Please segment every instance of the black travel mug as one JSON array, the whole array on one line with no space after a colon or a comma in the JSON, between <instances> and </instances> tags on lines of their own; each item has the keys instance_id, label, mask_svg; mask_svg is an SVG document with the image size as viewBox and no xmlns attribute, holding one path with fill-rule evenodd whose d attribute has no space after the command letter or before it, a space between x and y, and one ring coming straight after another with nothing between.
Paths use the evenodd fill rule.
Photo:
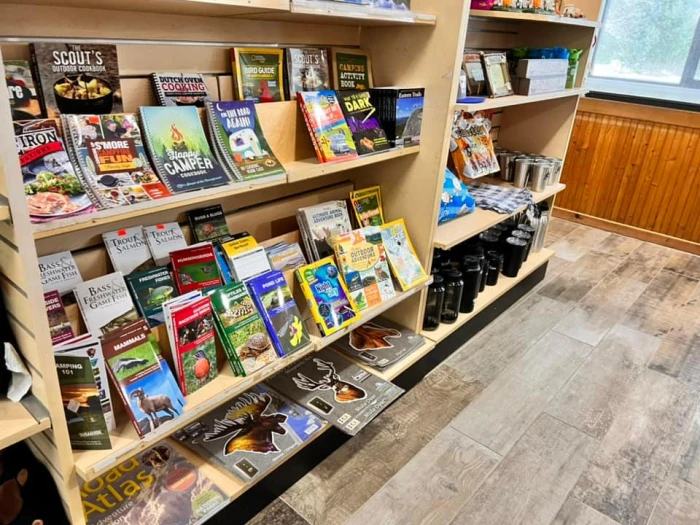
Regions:
<instances>
[{"instance_id":1,"label":"black travel mug","mask_svg":"<svg viewBox=\"0 0 700 525\"><path fill-rule=\"evenodd\" d=\"M487 269L485 255L485 251L483 246L479 245L474 245L476 246L471 246L468 252L467 251L468 255L476 255L479 259L481 275L481 279L479 283L479 292L483 291L485 287L485 277L486 275L485 270Z\"/></svg>"},{"instance_id":2,"label":"black travel mug","mask_svg":"<svg viewBox=\"0 0 700 525\"><path fill-rule=\"evenodd\" d=\"M519 238L528 242L523 255L523 262L527 261L532 243L533 237L528 233L519 229L517 229L512 232L512 236Z\"/></svg>"},{"instance_id":3,"label":"black travel mug","mask_svg":"<svg viewBox=\"0 0 700 525\"><path fill-rule=\"evenodd\" d=\"M471 255L463 257L462 270L464 283L464 287L460 307L460 313L469 313L473 311L475 307L475 301L478 295L482 272L480 266L479 256Z\"/></svg>"},{"instance_id":4,"label":"black travel mug","mask_svg":"<svg viewBox=\"0 0 700 525\"><path fill-rule=\"evenodd\" d=\"M441 317L441 323L451 324L457 321L463 292L464 283L462 279L462 272L458 270L453 270L445 275L445 297Z\"/></svg>"},{"instance_id":5,"label":"black travel mug","mask_svg":"<svg viewBox=\"0 0 700 525\"><path fill-rule=\"evenodd\" d=\"M488 231L480 234L479 238L482 245L487 253L490 251L498 250L500 246L500 237L498 233Z\"/></svg>"},{"instance_id":6,"label":"black travel mug","mask_svg":"<svg viewBox=\"0 0 700 525\"><path fill-rule=\"evenodd\" d=\"M497 251L490 251L487 253L488 265L488 270L486 282L487 286L495 286L498 282L499 274L502 270L503 266L503 261L504 259L503 254Z\"/></svg>"},{"instance_id":7,"label":"black travel mug","mask_svg":"<svg viewBox=\"0 0 700 525\"><path fill-rule=\"evenodd\" d=\"M504 260L503 273L505 276L513 278L517 276L522 265L524 253L527 246L527 241L516 237L510 237L506 239L504 247Z\"/></svg>"},{"instance_id":8,"label":"black travel mug","mask_svg":"<svg viewBox=\"0 0 700 525\"><path fill-rule=\"evenodd\" d=\"M430 331L434 331L439 327L441 314L442 312L445 294L444 279L439 275L433 275L433 282L428 289L426 305L423 324L423 330Z\"/></svg>"}]
</instances>

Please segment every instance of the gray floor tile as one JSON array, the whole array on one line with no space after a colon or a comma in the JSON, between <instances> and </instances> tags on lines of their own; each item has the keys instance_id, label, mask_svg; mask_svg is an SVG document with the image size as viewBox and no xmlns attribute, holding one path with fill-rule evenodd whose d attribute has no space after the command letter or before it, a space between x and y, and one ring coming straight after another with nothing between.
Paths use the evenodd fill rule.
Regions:
<instances>
[{"instance_id":1,"label":"gray floor tile","mask_svg":"<svg viewBox=\"0 0 700 525\"><path fill-rule=\"evenodd\" d=\"M700 521L700 489L684 482L680 480L671 479L664 488L654 510L648 525L697 525Z\"/></svg>"},{"instance_id":2,"label":"gray floor tile","mask_svg":"<svg viewBox=\"0 0 700 525\"><path fill-rule=\"evenodd\" d=\"M673 253L672 249L649 243L644 243L639 247L616 269L616 273L621 276L647 283L651 282L658 273L667 263Z\"/></svg>"},{"instance_id":3,"label":"gray floor tile","mask_svg":"<svg viewBox=\"0 0 700 525\"><path fill-rule=\"evenodd\" d=\"M591 508L572 498L569 498L562 507L556 518L552 521L551 525L616 525L617 522Z\"/></svg>"},{"instance_id":4,"label":"gray floor tile","mask_svg":"<svg viewBox=\"0 0 700 525\"><path fill-rule=\"evenodd\" d=\"M308 525L308 522L305 520L283 501L279 499L277 499L247 523L247 525Z\"/></svg>"},{"instance_id":5,"label":"gray floor tile","mask_svg":"<svg viewBox=\"0 0 700 525\"><path fill-rule=\"evenodd\" d=\"M577 228L551 245L550 248L555 251L560 258L571 261L577 261L591 250L606 239L610 234L601 230L596 229L581 225Z\"/></svg>"}]
</instances>

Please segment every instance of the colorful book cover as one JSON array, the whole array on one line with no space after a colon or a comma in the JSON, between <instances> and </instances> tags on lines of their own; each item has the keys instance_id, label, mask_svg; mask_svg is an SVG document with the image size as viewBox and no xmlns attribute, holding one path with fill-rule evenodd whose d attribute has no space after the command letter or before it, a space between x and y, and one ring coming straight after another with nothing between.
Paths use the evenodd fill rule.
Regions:
<instances>
[{"instance_id":1,"label":"colorful book cover","mask_svg":"<svg viewBox=\"0 0 700 525\"><path fill-rule=\"evenodd\" d=\"M327 336L351 324L359 318L356 308L331 256L298 269L295 273L307 300L313 317L323 335Z\"/></svg>"},{"instance_id":2,"label":"colorful book cover","mask_svg":"<svg viewBox=\"0 0 700 525\"><path fill-rule=\"evenodd\" d=\"M164 318L162 304L167 301L178 295L172 275L168 268L155 268L141 272L133 273L125 277L126 282L129 287L133 300L138 309L140 314L144 317L151 327L155 327L164 324Z\"/></svg>"},{"instance_id":3,"label":"colorful book cover","mask_svg":"<svg viewBox=\"0 0 700 525\"><path fill-rule=\"evenodd\" d=\"M350 198L355 214L357 220L361 227L374 226L382 226L384 223L383 211L380 187L378 186L371 187L356 191L350 192Z\"/></svg>"},{"instance_id":4,"label":"colorful book cover","mask_svg":"<svg viewBox=\"0 0 700 525\"><path fill-rule=\"evenodd\" d=\"M234 236L230 235L219 239L219 243L227 257L231 258L258 247L258 244L254 237L247 232L242 232Z\"/></svg>"},{"instance_id":5,"label":"colorful book cover","mask_svg":"<svg viewBox=\"0 0 700 525\"><path fill-rule=\"evenodd\" d=\"M223 209L221 205L214 205L205 208L188 211L187 215L195 242L201 242L210 241L228 234L229 236L230 232Z\"/></svg>"},{"instance_id":6,"label":"colorful book cover","mask_svg":"<svg viewBox=\"0 0 700 525\"><path fill-rule=\"evenodd\" d=\"M278 358L267 331L265 324L257 310L248 291L243 283L232 283L231 285L223 287L216 291L210 296L214 310L215 318L224 337L222 341L232 368L235 372L234 362L239 361L246 375L251 374Z\"/></svg>"},{"instance_id":7,"label":"colorful book cover","mask_svg":"<svg viewBox=\"0 0 700 525\"><path fill-rule=\"evenodd\" d=\"M161 106L192 106L203 107L206 102L210 100L210 96L209 91L202 75L197 73L152 73L151 78L156 96Z\"/></svg>"},{"instance_id":8,"label":"colorful book cover","mask_svg":"<svg viewBox=\"0 0 700 525\"><path fill-rule=\"evenodd\" d=\"M304 442L320 431L325 424L311 412L289 401L271 389L261 384L204 416L174 435L175 439L202 456L219 464L246 483L257 480L292 454Z\"/></svg>"},{"instance_id":9,"label":"colorful book cover","mask_svg":"<svg viewBox=\"0 0 700 525\"><path fill-rule=\"evenodd\" d=\"M293 297L292 292L283 274L279 271L272 271L247 281L248 289L265 323L279 357L290 354L310 344L311 340L298 307Z\"/></svg>"},{"instance_id":10,"label":"colorful book cover","mask_svg":"<svg viewBox=\"0 0 700 525\"><path fill-rule=\"evenodd\" d=\"M41 105L38 97L29 62L21 60L4 60L5 76L12 117L13 120L22 120L37 119L42 117Z\"/></svg>"},{"instance_id":11,"label":"colorful book cover","mask_svg":"<svg viewBox=\"0 0 700 525\"><path fill-rule=\"evenodd\" d=\"M226 160L242 181L252 181L257 179L273 177L282 178L287 173L272 151L265 137L255 110L255 103L251 101L220 101L207 103L207 109L213 130L214 139L220 145Z\"/></svg>"},{"instance_id":12,"label":"colorful book cover","mask_svg":"<svg viewBox=\"0 0 700 525\"><path fill-rule=\"evenodd\" d=\"M50 118L54 118L61 114L101 114L123 112L117 50L117 45L56 43L31 43L30 48L32 65L42 104L43 113Z\"/></svg>"},{"instance_id":13,"label":"colorful book cover","mask_svg":"<svg viewBox=\"0 0 700 525\"><path fill-rule=\"evenodd\" d=\"M351 357L357 359L378 370L382 371L423 346L425 342L424 338L407 328L384 318L377 318L372 321L365 323L334 343L334 347Z\"/></svg>"},{"instance_id":14,"label":"colorful book cover","mask_svg":"<svg viewBox=\"0 0 700 525\"><path fill-rule=\"evenodd\" d=\"M185 396L195 392L218 376L218 372L212 304L209 297L203 297L175 311L172 315L173 334L175 342L173 351L181 389Z\"/></svg>"},{"instance_id":15,"label":"colorful book cover","mask_svg":"<svg viewBox=\"0 0 700 525\"><path fill-rule=\"evenodd\" d=\"M153 169L146 154L137 118L132 112L122 114L90 115L64 115L62 119L71 160L88 187L104 209L147 202L170 196L170 193Z\"/></svg>"},{"instance_id":16,"label":"colorful book cover","mask_svg":"<svg viewBox=\"0 0 700 525\"><path fill-rule=\"evenodd\" d=\"M146 144L157 172L170 191L176 193L212 187L229 183L230 179L216 160L207 140L201 120L195 107L188 106L184 107L140 107Z\"/></svg>"},{"instance_id":17,"label":"colorful book cover","mask_svg":"<svg viewBox=\"0 0 700 525\"><path fill-rule=\"evenodd\" d=\"M377 305L395 296L395 292L388 263L382 240L380 227L372 226L350 232L333 238L337 262L356 308L360 311Z\"/></svg>"},{"instance_id":18,"label":"colorful book cover","mask_svg":"<svg viewBox=\"0 0 700 525\"><path fill-rule=\"evenodd\" d=\"M165 440L153 445L93 480L82 484L81 491L83 510L87 525L105 525L109 523L165 525L193 525L202 523L230 502L222 490L181 453L173 442Z\"/></svg>"},{"instance_id":19,"label":"colorful book cover","mask_svg":"<svg viewBox=\"0 0 700 525\"><path fill-rule=\"evenodd\" d=\"M106 247L109 258L115 271L119 271L126 275L136 271L141 271L154 267L154 262L141 226L137 226L118 230L111 232L102 233L103 240Z\"/></svg>"},{"instance_id":20,"label":"colorful book cover","mask_svg":"<svg viewBox=\"0 0 700 525\"><path fill-rule=\"evenodd\" d=\"M167 265L170 261L170 253L184 249L188 246L184 234L177 221L172 223L160 224L143 227L143 232L149 248L156 265L161 266Z\"/></svg>"},{"instance_id":21,"label":"colorful book cover","mask_svg":"<svg viewBox=\"0 0 700 525\"><path fill-rule=\"evenodd\" d=\"M360 49L332 48L332 53L333 87L337 90L367 90L374 87L373 80L371 59L369 53Z\"/></svg>"},{"instance_id":22,"label":"colorful book cover","mask_svg":"<svg viewBox=\"0 0 700 525\"><path fill-rule=\"evenodd\" d=\"M318 91L331 89L330 80L330 72L327 49L318 48L287 48L287 58L288 88L290 97L295 98L298 91Z\"/></svg>"},{"instance_id":23,"label":"colorful book cover","mask_svg":"<svg viewBox=\"0 0 700 525\"><path fill-rule=\"evenodd\" d=\"M170 253L176 285L181 295L194 290L204 290L220 286L222 283L221 277L213 248L210 244L205 244Z\"/></svg>"},{"instance_id":24,"label":"colorful book cover","mask_svg":"<svg viewBox=\"0 0 700 525\"><path fill-rule=\"evenodd\" d=\"M75 296L87 329L93 335L100 336L116 330L138 319L138 314L128 290L121 272L116 272L78 284L75 288Z\"/></svg>"},{"instance_id":25,"label":"colorful book cover","mask_svg":"<svg viewBox=\"0 0 700 525\"><path fill-rule=\"evenodd\" d=\"M183 412L185 401L170 370L164 367L159 351L151 335L151 330L145 320L141 319L102 339L103 353L112 379L120 394L139 437L143 437L163 424L180 416Z\"/></svg>"},{"instance_id":26,"label":"colorful book cover","mask_svg":"<svg viewBox=\"0 0 700 525\"><path fill-rule=\"evenodd\" d=\"M335 91L328 90L315 92L298 92L297 97L301 108L320 163L334 162L358 157L351 131L346 121Z\"/></svg>"},{"instance_id":27,"label":"colorful book cover","mask_svg":"<svg viewBox=\"0 0 700 525\"><path fill-rule=\"evenodd\" d=\"M281 101L285 100L283 85L283 50L268 48L233 48L231 54L233 63L232 68L236 77L237 100L250 100L260 103Z\"/></svg>"},{"instance_id":28,"label":"colorful book cover","mask_svg":"<svg viewBox=\"0 0 700 525\"><path fill-rule=\"evenodd\" d=\"M69 251L66 251L39 257L38 264L43 291L46 292L57 290L62 297L71 292L73 288L84 281L75 260Z\"/></svg>"},{"instance_id":29,"label":"colorful book cover","mask_svg":"<svg viewBox=\"0 0 700 525\"><path fill-rule=\"evenodd\" d=\"M309 256L317 260L334 255L334 251L329 240L334 237L352 231L352 226L345 201L338 200L298 209L297 213L302 219L299 226L308 239L311 252Z\"/></svg>"},{"instance_id":30,"label":"colorful book cover","mask_svg":"<svg viewBox=\"0 0 700 525\"><path fill-rule=\"evenodd\" d=\"M450 153L451 158L455 165L455 170L461 179L465 182L494 173L500 170L490 133L491 126L489 117L482 115L478 111L477 115L463 111L455 112L451 134L452 142L456 145L456 149Z\"/></svg>"},{"instance_id":31,"label":"colorful book cover","mask_svg":"<svg viewBox=\"0 0 700 525\"><path fill-rule=\"evenodd\" d=\"M385 408L400 396L404 390L363 369L340 354L327 347L286 368L268 381L269 385L296 403L308 408L347 434L355 435L379 414Z\"/></svg>"},{"instance_id":32,"label":"colorful book cover","mask_svg":"<svg viewBox=\"0 0 700 525\"><path fill-rule=\"evenodd\" d=\"M337 92L342 109L360 155L370 154L389 149L390 145L386 135L379 121L377 110L372 104L369 91L353 90L345 90Z\"/></svg>"},{"instance_id":33,"label":"colorful book cover","mask_svg":"<svg viewBox=\"0 0 700 525\"><path fill-rule=\"evenodd\" d=\"M73 329L68 318L60 295L57 290L44 293L45 306L49 323L52 346L66 342L74 337Z\"/></svg>"},{"instance_id":34,"label":"colorful book cover","mask_svg":"<svg viewBox=\"0 0 700 525\"><path fill-rule=\"evenodd\" d=\"M379 119L391 145L395 147L407 147L420 145L423 114L425 99L425 88L419 87L385 87L370 90L372 103L379 111Z\"/></svg>"},{"instance_id":35,"label":"colorful book cover","mask_svg":"<svg viewBox=\"0 0 700 525\"><path fill-rule=\"evenodd\" d=\"M82 356L56 354L54 356L66 421L68 428L71 446L75 450L107 450L111 448L111 442L100 400L99 392L93 373L93 369L90 359L86 354Z\"/></svg>"},{"instance_id":36,"label":"colorful book cover","mask_svg":"<svg viewBox=\"0 0 700 525\"><path fill-rule=\"evenodd\" d=\"M280 271L291 271L308 264L299 244L295 242L290 244L283 243L267 248L266 253L272 269Z\"/></svg>"},{"instance_id":37,"label":"colorful book cover","mask_svg":"<svg viewBox=\"0 0 700 525\"><path fill-rule=\"evenodd\" d=\"M401 288L405 291L419 284L428 280L428 276L423 267L414 249L409 236L403 218L383 225L381 234L385 250L392 270L400 284Z\"/></svg>"}]
</instances>

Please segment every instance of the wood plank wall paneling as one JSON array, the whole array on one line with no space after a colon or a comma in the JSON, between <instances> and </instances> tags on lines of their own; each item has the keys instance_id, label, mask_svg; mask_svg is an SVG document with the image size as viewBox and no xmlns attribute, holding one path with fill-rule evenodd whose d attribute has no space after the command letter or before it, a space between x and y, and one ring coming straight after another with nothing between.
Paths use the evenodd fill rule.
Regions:
<instances>
[{"instance_id":1,"label":"wood plank wall paneling","mask_svg":"<svg viewBox=\"0 0 700 525\"><path fill-rule=\"evenodd\" d=\"M700 132L700 113L681 111L584 98L580 103L562 178L568 189L557 199L557 207L589 216L700 244Z\"/></svg>"}]
</instances>

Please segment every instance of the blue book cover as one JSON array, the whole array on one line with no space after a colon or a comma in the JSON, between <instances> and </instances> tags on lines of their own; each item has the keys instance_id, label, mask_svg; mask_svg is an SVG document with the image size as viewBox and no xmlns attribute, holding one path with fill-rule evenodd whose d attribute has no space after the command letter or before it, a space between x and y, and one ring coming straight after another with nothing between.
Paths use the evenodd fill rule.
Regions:
<instances>
[{"instance_id":1,"label":"blue book cover","mask_svg":"<svg viewBox=\"0 0 700 525\"><path fill-rule=\"evenodd\" d=\"M280 271L272 271L252 279L247 282L248 289L265 323L277 352L281 357L294 352L308 345L311 341L302 317L285 277Z\"/></svg>"}]
</instances>

